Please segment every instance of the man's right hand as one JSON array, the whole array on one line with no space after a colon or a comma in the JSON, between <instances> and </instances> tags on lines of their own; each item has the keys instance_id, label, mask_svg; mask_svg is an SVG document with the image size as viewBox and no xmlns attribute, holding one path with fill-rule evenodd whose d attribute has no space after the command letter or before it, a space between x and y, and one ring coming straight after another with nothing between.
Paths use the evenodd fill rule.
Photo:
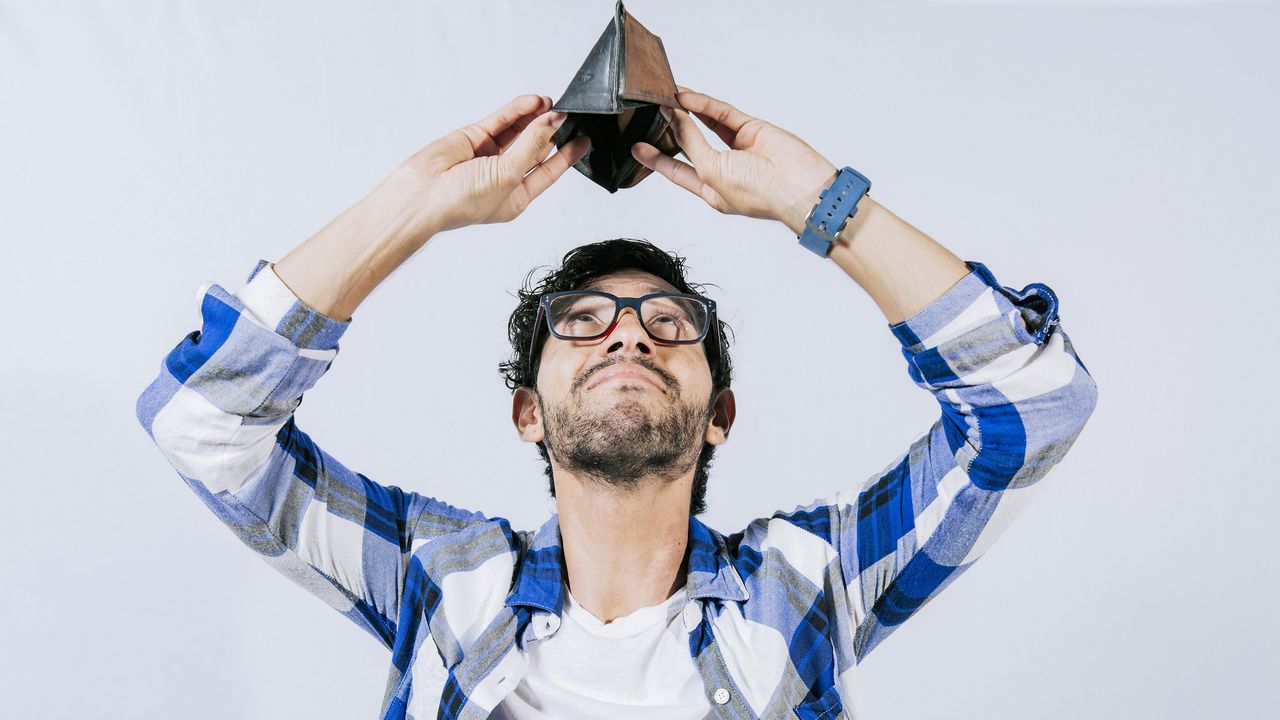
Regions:
<instances>
[{"instance_id":1,"label":"man's right hand","mask_svg":"<svg viewBox=\"0 0 1280 720\"><path fill-rule=\"evenodd\" d=\"M549 158L554 133L564 121L564 113L550 112L552 101L546 96L522 95L507 103L482 120L462 127L431 143L405 161L397 171L421 188L423 219L431 234L474 224L510 221L516 217L585 153L589 142L585 136L575 139Z\"/></svg>"},{"instance_id":2,"label":"man's right hand","mask_svg":"<svg viewBox=\"0 0 1280 720\"><path fill-rule=\"evenodd\" d=\"M411 156L369 194L274 265L274 272L302 302L335 320L347 320L371 292L436 233L473 224L511 221L586 153L588 140L584 137L575 139L549 158L553 136L563 116L550 112L551 100L543 95L520 95L488 117L447 134Z\"/></svg>"}]
</instances>

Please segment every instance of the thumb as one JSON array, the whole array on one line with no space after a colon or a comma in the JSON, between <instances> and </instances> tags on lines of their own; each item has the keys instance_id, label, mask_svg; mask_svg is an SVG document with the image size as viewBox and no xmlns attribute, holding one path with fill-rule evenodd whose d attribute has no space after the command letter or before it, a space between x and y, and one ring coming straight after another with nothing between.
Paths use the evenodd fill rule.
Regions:
<instances>
[{"instance_id":1,"label":"thumb","mask_svg":"<svg viewBox=\"0 0 1280 720\"><path fill-rule=\"evenodd\" d=\"M547 157L554 134L564 122L566 115L560 112L546 112L539 116L524 129L501 157L501 162L505 170L518 179L523 177Z\"/></svg>"}]
</instances>

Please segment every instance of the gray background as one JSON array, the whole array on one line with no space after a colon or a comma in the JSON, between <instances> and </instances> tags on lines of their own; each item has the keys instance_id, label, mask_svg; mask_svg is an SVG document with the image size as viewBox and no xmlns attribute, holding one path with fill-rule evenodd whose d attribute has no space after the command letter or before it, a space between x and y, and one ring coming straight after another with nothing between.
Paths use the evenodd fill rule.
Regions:
<instances>
[{"instance_id":1,"label":"gray background","mask_svg":"<svg viewBox=\"0 0 1280 720\"><path fill-rule=\"evenodd\" d=\"M966 259L984 260L1006 286L1046 282L1062 297L1062 319L1101 390L1098 411L1043 493L978 566L875 651L863 666L863 702L870 718L1136 718L1257 717L1276 704L1275 440L1276 301L1280 9L1271 3L632 2L627 7L665 42L677 79L796 132L838 164L851 164L872 178L877 199ZM525 91L558 96L612 13L612 3L0 2L0 265L5 319L0 349L4 498L0 537L0 712L9 717L373 717L390 657L376 642L259 562L206 511L161 457L134 419L133 404L168 350L197 325L195 291L206 279L237 288L258 258L276 260L362 196L416 148ZM440 235L361 307L331 373L308 396L298 420L325 448L370 477L536 527L551 509L535 448L517 441L496 364L506 355L505 324L525 272L584 242L639 235L685 255L736 331L738 423L714 465L706 521L724 531L852 485L884 466L936 418L934 399L910 383L896 344L868 297L836 267L805 252L781 225L721 216L659 177L613 197L572 173L514 223Z\"/></svg>"}]
</instances>

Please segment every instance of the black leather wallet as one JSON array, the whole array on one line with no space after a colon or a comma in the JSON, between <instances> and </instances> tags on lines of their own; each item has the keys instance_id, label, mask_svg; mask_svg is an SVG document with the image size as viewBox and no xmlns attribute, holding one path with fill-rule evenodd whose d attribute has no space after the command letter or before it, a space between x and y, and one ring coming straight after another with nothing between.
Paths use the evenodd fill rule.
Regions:
<instances>
[{"instance_id":1,"label":"black leather wallet","mask_svg":"<svg viewBox=\"0 0 1280 720\"><path fill-rule=\"evenodd\" d=\"M634 186L652 172L635 160L629 148L637 141L648 142L672 158L681 151L673 130L659 111L659 106L678 107L675 82L661 40L646 29L627 12L619 0L614 16L567 88L552 110L567 113L567 118L554 137L558 148L580 135L590 136L592 146L574 168L611 193Z\"/></svg>"}]
</instances>

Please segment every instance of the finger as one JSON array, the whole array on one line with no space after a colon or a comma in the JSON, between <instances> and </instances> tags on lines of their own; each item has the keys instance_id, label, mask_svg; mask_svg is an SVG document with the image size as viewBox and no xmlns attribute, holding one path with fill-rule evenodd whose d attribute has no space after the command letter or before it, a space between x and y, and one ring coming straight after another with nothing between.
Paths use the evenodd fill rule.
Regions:
<instances>
[{"instance_id":1,"label":"finger","mask_svg":"<svg viewBox=\"0 0 1280 720\"><path fill-rule=\"evenodd\" d=\"M546 112L539 116L525 128L511 144L508 150L502 154L503 166L517 178L522 178L531 170L546 158L555 132L565 120L566 114L558 112Z\"/></svg>"},{"instance_id":2,"label":"finger","mask_svg":"<svg viewBox=\"0 0 1280 720\"><path fill-rule=\"evenodd\" d=\"M662 175L675 184L700 197L704 197L709 189L702 180L693 166L675 159L663 153L651 144L639 142L632 146L632 154L635 159L646 167Z\"/></svg>"},{"instance_id":3,"label":"finger","mask_svg":"<svg viewBox=\"0 0 1280 720\"><path fill-rule=\"evenodd\" d=\"M499 108L485 118L460 129L472 145L473 152L477 155L492 155L499 151L500 144L496 138L500 134L526 116L545 112L549 104L544 96L526 94L515 98Z\"/></svg>"},{"instance_id":4,"label":"finger","mask_svg":"<svg viewBox=\"0 0 1280 720\"><path fill-rule=\"evenodd\" d=\"M735 133L741 130L744 125L755 119L731 105L705 94L690 91L678 93L677 98L682 107L696 114L707 117Z\"/></svg>"},{"instance_id":5,"label":"finger","mask_svg":"<svg viewBox=\"0 0 1280 720\"><path fill-rule=\"evenodd\" d=\"M519 135L537 116L551 107L553 102L549 96L542 96L542 103L535 113L522 116L510 127L494 136L500 152L505 152Z\"/></svg>"},{"instance_id":6,"label":"finger","mask_svg":"<svg viewBox=\"0 0 1280 720\"><path fill-rule=\"evenodd\" d=\"M510 127L500 133L494 138L499 152L506 151L523 130L538 116L536 115L526 115L517 121Z\"/></svg>"},{"instance_id":7,"label":"finger","mask_svg":"<svg viewBox=\"0 0 1280 720\"><path fill-rule=\"evenodd\" d=\"M550 99L545 96L527 94L519 96L496 110L486 118L475 124L490 136L496 136L523 119L541 114L551 107Z\"/></svg>"},{"instance_id":8,"label":"finger","mask_svg":"<svg viewBox=\"0 0 1280 720\"><path fill-rule=\"evenodd\" d=\"M585 136L580 136L562 147L559 151L533 169L523 180L520 188L525 194L525 204L538 197L557 180L589 150L590 140Z\"/></svg>"},{"instance_id":9,"label":"finger","mask_svg":"<svg viewBox=\"0 0 1280 720\"><path fill-rule=\"evenodd\" d=\"M692 113L705 125L716 134L727 146L734 147L734 142L736 138L736 132L724 125L718 122L712 117L703 113L697 112ZM678 93L697 93L687 87L677 84Z\"/></svg>"},{"instance_id":10,"label":"finger","mask_svg":"<svg viewBox=\"0 0 1280 720\"><path fill-rule=\"evenodd\" d=\"M718 152L710 144L685 110L668 108L664 106L661 111L671 124L675 132L679 144L685 154L695 167L710 163Z\"/></svg>"},{"instance_id":11,"label":"finger","mask_svg":"<svg viewBox=\"0 0 1280 720\"><path fill-rule=\"evenodd\" d=\"M738 134L718 122L714 118L698 113L693 113L696 117L722 140L728 147L738 149L736 144Z\"/></svg>"}]
</instances>

